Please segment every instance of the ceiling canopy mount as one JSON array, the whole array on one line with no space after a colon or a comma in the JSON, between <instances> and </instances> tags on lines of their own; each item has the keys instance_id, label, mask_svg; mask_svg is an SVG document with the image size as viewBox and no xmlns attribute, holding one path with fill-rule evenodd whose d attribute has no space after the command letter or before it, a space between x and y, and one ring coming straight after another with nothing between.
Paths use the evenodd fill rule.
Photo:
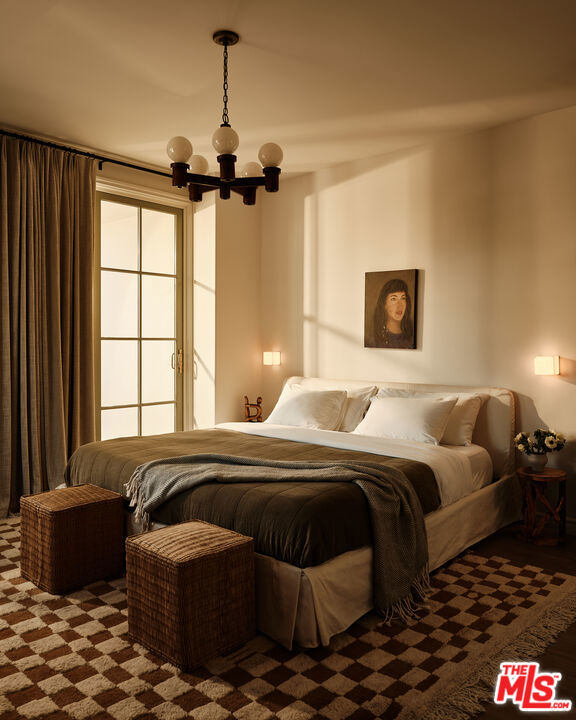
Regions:
<instances>
[{"instance_id":1,"label":"ceiling canopy mount","mask_svg":"<svg viewBox=\"0 0 576 720\"><path fill-rule=\"evenodd\" d=\"M238 43L239 39L239 36L236 32L228 30L219 30L213 33L213 38L214 42L222 46L232 46Z\"/></svg>"}]
</instances>

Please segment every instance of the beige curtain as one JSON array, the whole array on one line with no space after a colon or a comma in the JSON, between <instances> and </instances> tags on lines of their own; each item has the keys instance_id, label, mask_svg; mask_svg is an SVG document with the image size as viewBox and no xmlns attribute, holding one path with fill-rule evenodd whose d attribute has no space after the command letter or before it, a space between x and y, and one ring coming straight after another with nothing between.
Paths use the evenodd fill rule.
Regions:
<instances>
[{"instance_id":1,"label":"beige curtain","mask_svg":"<svg viewBox=\"0 0 576 720\"><path fill-rule=\"evenodd\" d=\"M95 161L67 152L0 135L0 313L0 517L19 510L19 496L54 488L63 481L63 472L68 458L79 445L94 439L94 382L92 316L93 213L95 185Z\"/></svg>"}]
</instances>

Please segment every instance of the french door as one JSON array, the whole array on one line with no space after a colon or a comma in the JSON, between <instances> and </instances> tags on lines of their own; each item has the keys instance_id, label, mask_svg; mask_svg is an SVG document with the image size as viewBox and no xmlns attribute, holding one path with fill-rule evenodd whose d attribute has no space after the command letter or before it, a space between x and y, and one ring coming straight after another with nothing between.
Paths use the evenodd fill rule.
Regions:
<instances>
[{"instance_id":1,"label":"french door","mask_svg":"<svg viewBox=\"0 0 576 720\"><path fill-rule=\"evenodd\" d=\"M98 408L97 419L98 436L101 440L117 437L158 434L182 429L182 377L183 367L182 332L182 210L102 193L97 193L97 256L99 260L95 285L95 305L97 313L96 359Z\"/></svg>"}]
</instances>

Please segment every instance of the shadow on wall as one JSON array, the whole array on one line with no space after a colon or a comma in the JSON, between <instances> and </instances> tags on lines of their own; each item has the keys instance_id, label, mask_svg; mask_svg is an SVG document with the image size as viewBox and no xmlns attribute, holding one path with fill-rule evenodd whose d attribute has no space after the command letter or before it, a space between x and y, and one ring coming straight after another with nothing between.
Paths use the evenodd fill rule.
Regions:
<instances>
[{"instance_id":1,"label":"shadow on wall","mask_svg":"<svg viewBox=\"0 0 576 720\"><path fill-rule=\"evenodd\" d=\"M214 423L215 415L215 397L214 393L215 385L215 379L213 370L195 348L193 356L193 400L194 404L193 423L193 428L208 427Z\"/></svg>"},{"instance_id":2,"label":"shadow on wall","mask_svg":"<svg viewBox=\"0 0 576 720\"><path fill-rule=\"evenodd\" d=\"M533 398L515 391L515 434L521 432L525 432L530 435L536 428L546 428L547 424L538 413ZM520 452L516 451L516 467L530 466L529 456ZM548 463L552 466L554 463Z\"/></svg>"},{"instance_id":3,"label":"shadow on wall","mask_svg":"<svg viewBox=\"0 0 576 720\"><path fill-rule=\"evenodd\" d=\"M572 384L576 384L576 361L568 358L560 357L560 370L559 379L565 382Z\"/></svg>"},{"instance_id":4,"label":"shadow on wall","mask_svg":"<svg viewBox=\"0 0 576 720\"><path fill-rule=\"evenodd\" d=\"M423 151L423 147L415 143L409 147L391 152L378 155L354 161L343 162L337 165L331 166L328 170L315 173L315 181L314 192L317 193L343 183L359 178L359 177L419 154Z\"/></svg>"},{"instance_id":5,"label":"shadow on wall","mask_svg":"<svg viewBox=\"0 0 576 720\"><path fill-rule=\"evenodd\" d=\"M375 373L363 369L372 367L374 355L364 348L364 279L366 271L386 269L385 261L371 259L361 238L354 241L359 244L358 255L364 259L356 265L349 249L349 238L354 239L358 227L372 227L381 231L378 215L381 206L377 203L366 204L364 197L360 198L358 186L352 185L340 194L334 212L338 219L335 228L326 219L328 204L335 202L332 196L322 195L325 191L361 178L420 153L421 148L410 148L388 154L340 164L315 173L311 179L304 198L303 276L302 359L302 374L306 376L325 375L362 378ZM423 313L423 276L417 302L419 318ZM422 348L422 327L417 325L417 348ZM339 367L346 364L340 357L346 357L352 366L350 370L343 372ZM381 246L375 244L371 256L381 258ZM355 271L350 283L346 280L352 266ZM343 210L342 197L349 201ZM355 294L350 297L350 286ZM331 270L327 274L326 263ZM336 308L343 310L341 316ZM331 230L325 229L326 222ZM350 307L355 314L351 316Z\"/></svg>"},{"instance_id":6,"label":"shadow on wall","mask_svg":"<svg viewBox=\"0 0 576 720\"><path fill-rule=\"evenodd\" d=\"M417 332L416 352L405 354L397 380L420 382L448 381L465 384L489 384L491 316L486 310L486 287L491 287L487 205L491 199L489 137L485 133L474 137L400 150L390 154L338 165L314 174L314 189L319 208L314 209L323 227L312 222L305 262L308 280L305 287L311 302L305 305L305 315L345 329L361 329L364 322L364 272L418 267ZM331 331L308 319L304 347L304 375L324 375L326 367L335 376L351 375L338 370L347 363L356 368L355 377L374 377L375 367L388 376L395 371L396 356L368 351L360 337L349 348L338 335L332 343L326 334ZM346 307L342 300L347 286L353 290ZM343 185L339 193L321 195L338 184ZM353 273L349 285L345 285L346 273ZM451 348L457 343L459 350L455 354ZM341 317L335 307L342 309Z\"/></svg>"},{"instance_id":7,"label":"shadow on wall","mask_svg":"<svg viewBox=\"0 0 576 720\"><path fill-rule=\"evenodd\" d=\"M547 424L538 413L532 398L515 392L516 400L516 414L515 421L516 433L523 431L530 434L537 428L548 428ZM563 469L567 473L568 483L576 474L576 437L567 437L565 446L561 451L549 453L547 467ZM567 516L576 520L576 497L573 493L567 492ZM516 452L516 467L530 466L530 456ZM562 428L550 428L558 432L562 432ZM572 378L571 382L576 382L576 378ZM576 363L571 363L576 367Z\"/></svg>"},{"instance_id":8,"label":"shadow on wall","mask_svg":"<svg viewBox=\"0 0 576 720\"><path fill-rule=\"evenodd\" d=\"M551 429L562 434L562 428L549 428L548 424L541 418L531 397L515 392L516 402L515 433L524 432L530 434L537 428ZM553 467L559 467L564 470L566 470L569 475L576 472L576 437L567 437L565 446L561 451L549 453L548 466ZM521 453L517 453L517 466L530 465L529 456Z\"/></svg>"}]
</instances>

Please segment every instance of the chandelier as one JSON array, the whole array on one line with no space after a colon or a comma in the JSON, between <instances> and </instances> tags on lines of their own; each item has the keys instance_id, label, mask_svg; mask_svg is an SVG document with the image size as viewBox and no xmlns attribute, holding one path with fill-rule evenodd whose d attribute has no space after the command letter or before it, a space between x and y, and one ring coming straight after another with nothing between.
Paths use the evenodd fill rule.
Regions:
<instances>
[{"instance_id":1,"label":"chandelier","mask_svg":"<svg viewBox=\"0 0 576 720\"><path fill-rule=\"evenodd\" d=\"M267 142L260 148L258 156L261 164L249 161L240 171L240 177L236 178L235 167L237 157L233 154L239 144L239 137L230 125L228 111L228 47L237 43L239 39L237 32L222 30L213 33L213 41L224 48L223 71L223 102L222 123L212 136L212 145L218 154L217 159L220 169L219 177L207 175L208 161L203 156L193 154L193 146L187 138L179 136L172 138L167 144L167 153L172 162L172 185L180 188L188 186L190 201L199 202L205 192L218 189L220 198L229 199L232 190L241 195L245 205L254 205L256 201L256 189L262 185L267 192L278 192L280 170L279 166L283 158L283 151L276 143Z\"/></svg>"}]
</instances>

